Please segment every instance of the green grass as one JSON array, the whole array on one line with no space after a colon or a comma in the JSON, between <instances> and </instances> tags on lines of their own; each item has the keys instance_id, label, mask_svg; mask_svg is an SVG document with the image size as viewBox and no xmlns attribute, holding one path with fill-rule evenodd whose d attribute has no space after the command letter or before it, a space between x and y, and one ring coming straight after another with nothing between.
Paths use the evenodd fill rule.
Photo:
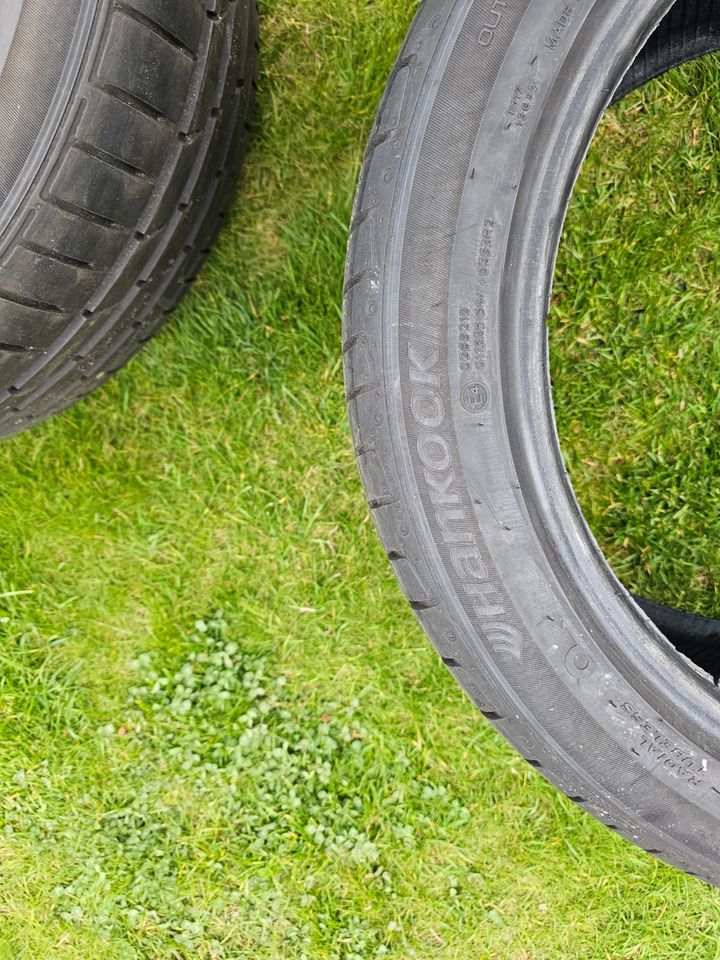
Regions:
<instances>
[{"instance_id":1,"label":"green grass","mask_svg":"<svg viewBox=\"0 0 720 960\"><path fill-rule=\"evenodd\" d=\"M558 272L552 329L556 339L553 370L561 436L579 495L589 521L619 575L637 591L709 614L720 611L720 488L716 481L720 442L720 340L716 334L720 318L719 189L720 101L717 94L720 60L715 56L685 66L629 98L606 120L586 166L567 226Z\"/></svg>"},{"instance_id":2,"label":"green grass","mask_svg":"<svg viewBox=\"0 0 720 960\"><path fill-rule=\"evenodd\" d=\"M340 291L348 220L360 157L377 101L415 5L395 0L266 0L260 128L230 223L201 277L168 329L112 384L65 415L0 447L0 783L0 960L369 960L380 957L456 960L710 960L720 956L718 894L637 851L572 806L519 759L465 699L424 639L390 575L361 494L346 427L340 365ZM720 521L712 465L717 451L720 362L713 325L718 309L718 61L689 68L628 101L603 126L574 202L558 271L553 360L563 441L584 506L625 582L658 596L717 611Z\"/></svg>"}]
</instances>

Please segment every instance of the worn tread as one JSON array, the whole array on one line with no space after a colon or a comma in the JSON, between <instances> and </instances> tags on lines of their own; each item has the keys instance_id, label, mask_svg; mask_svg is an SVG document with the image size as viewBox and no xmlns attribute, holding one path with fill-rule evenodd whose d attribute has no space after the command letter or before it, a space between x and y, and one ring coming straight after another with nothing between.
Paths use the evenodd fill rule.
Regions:
<instances>
[{"instance_id":1,"label":"worn tread","mask_svg":"<svg viewBox=\"0 0 720 960\"><path fill-rule=\"evenodd\" d=\"M36 188L0 236L0 341L4 346L0 368L0 436L8 436L63 409L115 373L156 331L187 290L187 277L197 271L223 221L247 142L257 76L257 6L254 0L230 0L222 4L192 0L97 0L96 26L89 39L72 98L80 106L74 117L70 111L59 128L58 145L44 161ZM52 343L39 325L41 315L54 318Z\"/></svg>"}]
</instances>

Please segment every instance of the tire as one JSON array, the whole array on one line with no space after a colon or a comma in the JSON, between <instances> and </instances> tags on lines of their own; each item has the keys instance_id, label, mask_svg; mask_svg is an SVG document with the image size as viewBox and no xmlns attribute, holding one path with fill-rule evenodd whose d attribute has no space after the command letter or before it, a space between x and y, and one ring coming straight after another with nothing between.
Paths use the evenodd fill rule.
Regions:
<instances>
[{"instance_id":1,"label":"tire","mask_svg":"<svg viewBox=\"0 0 720 960\"><path fill-rule=\"evenodd\" d=\"M428 0L422 5L390 80L365 159L352 227L345 292L344 354L349 412L356 452L372 514L402 588L441 657L478 707L531 764L586 810L649 853L720 886L720 696L710 677L671 644L614 576L585 523L564 469L553 417L545 326L557 246L572 187L597 125L609 101L677 63L720 47L720 4L659 0Z\"/></svg>"},{"instance_id":2,"label":"tire","mask_svg":"<svg viewBox=\"0 0 720 960\"><path fill-rule=\"evenodd\" d=\"M254 0L8 0L0 35L0 434L5 437L60 411L96 387L126 363L172 311L202 261L222 221L247 142L257 66L257 11Z\"/></svg>"}]
</instances>

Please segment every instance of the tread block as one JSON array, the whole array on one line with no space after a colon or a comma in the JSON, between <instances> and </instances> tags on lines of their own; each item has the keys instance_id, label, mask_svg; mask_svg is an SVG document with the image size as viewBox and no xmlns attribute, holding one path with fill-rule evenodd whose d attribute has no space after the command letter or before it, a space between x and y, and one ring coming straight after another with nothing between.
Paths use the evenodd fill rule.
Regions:
<instances>
[{"instance_id":1,"label":"tread block","mask_svg":"<svg viewBox=\"0 0 720 960\"><path fill-rule=\"evenodd\" d=\"M68 323L67 316L49 312L25 305L0 299L0 343L14 345L39 351L48 349Z\"/></svg>"},{"instance_id":2,"label":"tread block","mask_svg":"<svg viewBox=\"0 0 720 960\"><path fill-rule=\"evenodd\" d=\"M439 600L434 595L433 591L427 584L423 583L412 562L403 556L391 562L404 593L413 609L419 611L423 611L438 606Z\"/></svg>"},{"instance_id":3,"label":"tread block","mask_svg":"<svg viewBox=\"0 0 720 960\"><path fill-rule=\"evenodd\" d=\"M114 167L105 161L72 147L65 156L52 185L52 195L111 223L117 223L129 228L135 225L142 213L154 187L150 180L136 177Z\"/></svg>"},{"instance_id":4,"label":"tread block","mask_svg":"<svg viewBox=\"0 0 720 960\"><path fill-rule=\"evenodd\" d=\"M165 190L157 203L153 203L154 209L148 209L139 224L139 229L146 233L153 234L165 227L176 210L194 166L200 149L200 140L183 146L175 163L176 174L169 189Z\"/></svg>"},{"instance_id":5,"label":"tread block","mask_svg":"<svg viewBox=\"0 0 720 960\"><path fill-rule=\"evenodd\" d=\"M49 248L57 250L60 255L89 263L100 269L107 269L115 262L127 240L125 234L82 219L68 212L49 205L42 205L23 236L23 240L44 245Z\"/></svg>"},{"instance_id":6,"label":"tread block","mask_svg":"<svg viewBox=\"0 0 720 960\"><path fill-rule=\"evenodd\" d=\"M77 131L77 139L92 144L105 153L143 172L152 178L156 178L160 173L167 157L168 147L172 132L167 125L154 120L133 106L118 100L99 90L98 95L87 107Z\"/></svg>"},{"instance_id":7,"label":"tread block","mask_svg":"<svg viewBox=\"0 0 720 960\"><path fill-rule=\"evenodd\" d=\"M80 310L98 283L101 275L91 269L72 266L48 256L20 246L14 248L8 259L2 264L2 291L27 299L39 298L40 302L49 304L66 311Z\"/></svg>"},{"instance_id":8,"label":"tread block","mask_svg":"<svg viewBox=\"0 0 720 960\"><path fill-rule=\"evenodd\" d=\"M142 25L119 12L113 20L98 72L99 78L106 83L126 93L160 116L176 122L181 116L193 67L192 60L180 52L168 42Z\"/></svg>"},{"instance_id":9,"label":"tread block","mask_svg":"<svg viewBox=\"0 0 720 960\"><path fill-rule=\"evenodd\" d=\"M190 134L194 133L203 129L217 100L218 92L214 84L203 82L197 94L189 104L191 114L189 118L183 116L181 125ZM221 69L223 54L223 47L228 35L216 23L209 21L211 27L206 72L214 76L218 75Z\"/></svg>"},{"instance_id":10,"label":"tread block","mask_svg":"<svg viewBox=\"0 0 720 960\"><path fill-rule=\"evenodd\" d=\"M15 353L0 351L0 381L3 385L12 384L13 380L24 373L37 361L38 355L35 351L19 355Z\"/></svg>"},{"instance_id":11,"label":"tread block","mask_svg":"<svg viewBox=\"0 0 720 960\"><path fill-rule=\"evenodd\" d=\"M193 0L192 4L184 5L174 0L125 0L123 6L133 9L158 25L160 29L174 38L177 43L183 46L192 53L197 53L202 29L206 18L203 0Z\"/></svg>"},{"instance_id":12,"label":"tread block","mask_svg":"<svg viewBox=\"0 0 720 960\"><path fill-rule=\"evenodd\" d=\"M344 346L347 398L350 402L375 389L377 385L375 374L376 367L373 359L371 344L364 335L357 335L349 339Z\"/></svg>"}]
</instances>

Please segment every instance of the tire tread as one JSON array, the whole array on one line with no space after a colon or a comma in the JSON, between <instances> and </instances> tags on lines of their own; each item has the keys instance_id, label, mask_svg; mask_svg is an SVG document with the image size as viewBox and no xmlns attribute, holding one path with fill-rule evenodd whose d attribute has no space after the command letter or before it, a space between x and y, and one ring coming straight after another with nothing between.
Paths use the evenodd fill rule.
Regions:
<instances>
[{"instance_id":1,"label":"tire tread","mask_svg":"<svg viewBox=\"0 0 720 960\"><path fill-rule=\"evenodd\" d=\"M43 177L22 225L0 249L0 345L0 433L6 437L63 409L118 370L153 335L186 291L186 278L197 271L222 221L248 140L257 69L257 7L254 0L232 0L219 4L197 0L116 0L99 4L106 12L90 45L76 97L77 113Z\"/></svg>"}]
</instances>

